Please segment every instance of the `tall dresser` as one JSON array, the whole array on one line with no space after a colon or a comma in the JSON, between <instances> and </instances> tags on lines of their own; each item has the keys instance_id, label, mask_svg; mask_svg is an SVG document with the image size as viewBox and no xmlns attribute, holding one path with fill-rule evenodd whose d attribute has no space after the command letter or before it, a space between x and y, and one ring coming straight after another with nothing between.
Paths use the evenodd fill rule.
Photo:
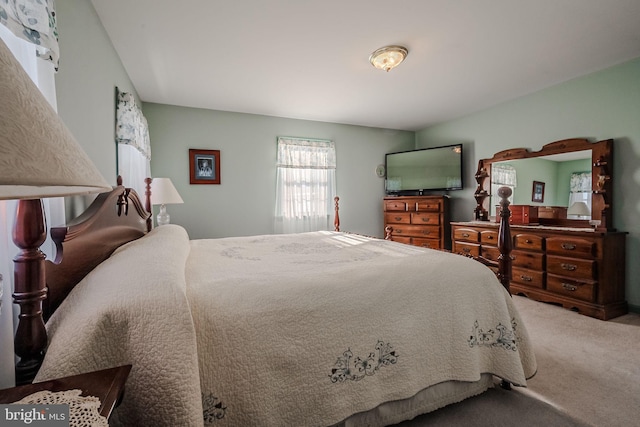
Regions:
<instances>
[{"instance_id":1,"label":"tall dresser","mask_svg":"<svg viewBox=\"0 0 640 427\"><path fill-rule=\"evenodd\" d=\"M581 231L557 227L510 225L513 243L512 262L511 294L524 295L532 299L559 304L567 308L604 321L627 313L627 304L625 300L625 232ZM474 257L482 256L497 266L498 256L497 242L499 225L491 222L474 221L452 223L453 252Z\"/></svg>"},{"instance_id":2,"label":"tall dresser","mask_svg":"<svg viewBox=\"0 0 640 427\"><path fill-rule=\"evenodd\" d=\"M390 196L383 199L385 235L394 241L434 249L451 249L449 217L449 196Z\"/></svg>"}]
</instances>

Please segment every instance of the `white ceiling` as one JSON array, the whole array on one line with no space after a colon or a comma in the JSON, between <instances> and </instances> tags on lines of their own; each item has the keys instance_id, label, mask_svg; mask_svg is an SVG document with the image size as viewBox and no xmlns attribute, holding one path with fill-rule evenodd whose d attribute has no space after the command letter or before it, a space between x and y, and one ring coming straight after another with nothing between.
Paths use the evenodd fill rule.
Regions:
<instances>
[{"instance_id":1,"label":"white ceiling","mask_svg":"<svg viewBox=\"0 0 640 427\"><path fill-rule=\"evenodd\" d=\"M438 122L462 116L640 56L640 0L204 0L91 0L142 101L403 130L418 130ZM372 67L368 61L371 51L391 43L407 46L410 55L399 67L387 73Z\"/></svg>"}]
</instances>

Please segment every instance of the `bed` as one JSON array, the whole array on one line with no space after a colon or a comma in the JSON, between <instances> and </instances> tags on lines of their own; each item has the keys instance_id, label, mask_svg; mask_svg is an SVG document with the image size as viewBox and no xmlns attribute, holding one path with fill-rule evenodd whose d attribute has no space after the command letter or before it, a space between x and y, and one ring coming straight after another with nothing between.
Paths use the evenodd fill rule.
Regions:
<instances>
[{"instance_id":1,"label":"bed","mask_svg":"<svg viewBox=\"0 0 640 427\"><path fill-rule=\"evenodd\" d=\"M149 193L144 207L135 192L119 185L110 193L101 194L87 212L67 226L51 230L62 258L46 265L49 298L45 302L48 346L35 380L44 380L127 364L133 364L124 398L111 419L111 425L196 426L336 426L391 425L484 392L498 380L521 387L537 372L535 359L527 331L508 293L508 259L501 263L500 279L482 263L457 255L339 231L194 240L177 224L150 229ZM502 249L508 258L508 243ZM15 340L31 340L27 335Z\"/></svg>"}]
</instances>

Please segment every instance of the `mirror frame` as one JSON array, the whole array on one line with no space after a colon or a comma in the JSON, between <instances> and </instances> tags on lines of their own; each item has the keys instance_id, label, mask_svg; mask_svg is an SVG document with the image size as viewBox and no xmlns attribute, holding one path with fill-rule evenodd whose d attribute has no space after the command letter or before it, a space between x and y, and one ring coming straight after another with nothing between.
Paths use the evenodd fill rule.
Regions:
<instances>
[{"instance_id":1,"label":"mirror frame","mask_svg":"<svg viewBox=\"0 0 640 427\"><path fill-rule=\"evenodd\" d=\"M474 194L477 205L474 211L476 221L489 221L489 205L491 198L491 165L495 162L510 160L533 158L578 151L591 150L592 156L592 207L591 220L561 219L540 219L540 225L586 228L592 227L597 231L613 231L612 225L613 151L613 139L604 140L593 142L583 138L574 138L552 142L545 145L538 151L530 151L525 148L517 148L504 150L497 153L490 159L481 159L478 163L478 167L475 177L478 186Z\"/></svg>"}]
</instances>

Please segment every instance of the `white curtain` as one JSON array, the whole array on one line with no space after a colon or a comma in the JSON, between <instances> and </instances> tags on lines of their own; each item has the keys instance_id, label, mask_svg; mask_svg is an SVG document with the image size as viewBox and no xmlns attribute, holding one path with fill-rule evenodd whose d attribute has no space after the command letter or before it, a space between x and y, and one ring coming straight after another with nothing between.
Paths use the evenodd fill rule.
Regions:
<instances>
[{"instance_id":1,"label":"white curtain","mask_svg":"<svg viewBox=\"0 0 640 427\"><path fill-rule=\"evenodd\" d=\"M0 273L3 277L2 286L4 290L1 300L0 313L0 388L12 387L14 383L14 362L13 343L14 327L17 323L18 307L12 303L11 295L13 291L13 259L18 251L12 240L12 232L17 202L13 201L0 201L0 226L2 233L0 240ZM53 63L36 59L36 46L13 35L4 25L0 25L0 37L19 61L53 107L56 110L54 67ZM65 224L63 198L42 199L47 222L47 227ZM55 248L47 230L47 239L40 249L51 259L55 254ZM5 0L0 0L0 5L4 5Z\"/></svg>"},{"instance_id":2,"label":"white curtain","mask_svg":"<svg viewBox=\"0 0 640 427\"><path fill-rule=\"evenodd\" d=\"M137 105L133 94L117 90L116 122L116 135L118 162L118 173L123 179L123 185L134 189L140 197L144 197L146 186L144 179L151 176L150 167L151 151L148 124L141 110Z\"/></svg>"},{"instance_id":3,"label":"white curtain","mask_svg":"<svg viewBox=\"0 0 640 427\"><path fill-rule=\"evenodd\" d=\"M330 230L333 222L334 200L336 193L336 158L335 147L333 141L296 138L279 137L277 147L276 199L275 228L275 233L293 233L324 230Z\"/></svg>"}]
</instances>

